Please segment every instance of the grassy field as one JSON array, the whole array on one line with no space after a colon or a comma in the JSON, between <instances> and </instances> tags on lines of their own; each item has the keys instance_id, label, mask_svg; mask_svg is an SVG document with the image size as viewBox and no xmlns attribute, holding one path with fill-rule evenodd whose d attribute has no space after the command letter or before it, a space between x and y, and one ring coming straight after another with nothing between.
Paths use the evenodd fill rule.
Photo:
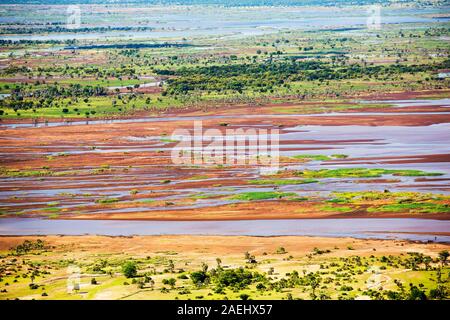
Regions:
<instances>
[{"instance_id":1,"label":"grassy field","mask_svg":"<svg viewBox=\"0 0 450 320\"><path fill-rule=\"evenodd\" d=\"M234 246L239 239L229 238L230 244L224 253L220 246L216 255L201 256L216 248L210 245L221 237L191 237L192 245L190 249L160 251L153 245L169 239L150 237L131 239L138 249L127 250L123 253L116 252L120 239L100 237L61 237L45 237L23 240L3 237L2 244L17 242L16 246L2 252L2 275L0 279L0 299L180 299L184 300L219 299L247 300L272 299L406 299L414 300L447 298L449 290L449 270L446 260L448 253L439 245L412 245L397 241L386 241L339 239L322 239L318 238L317 244L325 243L323 247L311 247L313 242L300 237L264 238L257 241L253 238L247 238L247 246L252 250L239 253ZM112 252L106 252L98 247L102 241L112 244ZM175 244L185 240L172 236L169 241ZM199 240L204 243L203 249L195 247ZM143 249L144 242L149 246L148 250ZM300 241L296 247L293 241Z\"/></svg>"}]
</instances>

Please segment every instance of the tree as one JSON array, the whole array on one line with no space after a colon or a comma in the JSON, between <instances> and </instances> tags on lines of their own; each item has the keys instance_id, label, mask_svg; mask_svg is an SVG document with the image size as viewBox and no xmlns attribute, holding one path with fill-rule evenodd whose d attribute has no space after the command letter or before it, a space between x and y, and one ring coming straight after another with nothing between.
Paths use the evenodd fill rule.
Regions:
<instances>
[{"instance_id":1,"label":"tree","mask_svg":"<svg viewBox=\"0 0 450 320\"><path fill-rule=\"evenodd\" d=\"M313 273L308 273L305 278L306 282L307 285L311 286L312 291L311 296L311 297L314 301L317 297L315 292L316 288L320 285L320 277L317 275Z\"/></svg>"},{"instance_id":2,"label":"tree","mask_svg":"<svg viewBox=\"0 0 450 320\"><path fill-rule=\"evenodd\" d=\"M173 260L169 260L169 264L168 268L171 273L174 273L175 266Z\"/></svg>"},{"instance_id":3,"label":"tree","mask_svg":"<svg viewBox=\"0 0 450 320\"><path fill-rule=\"evenodd\" d=\"M442 250L444 251L440 251L438 255L439 255L439 259L441 262L441 263L445 265L447 263L447 259L449 256L450 255L448 251L446 250Z\"/></svg>"},{"instance_id":4,"label":"tree","mask_svg":"<svg viewBox=\"0 0 450 320\"><path fill-rule=\"evenodd\" d=\"M434 299L443 300L448 299L449 294L449 290L447 288L447 282L449 282L450 278L450 276L443 280L441 268L438 268L435 281L436 283L436 288L430 290L429 294L430 298Z\"/></svg>"},{"instance_id":5,"label":"tree","mask_svg":"<svg viewBox=\"0 0 450 320\"><path fill-rule=\"evenodd\" d=\"M206 282L206 281L209 277L207 273L203 271L197 271L191 273L190 277L192 281L195 285L201 285Z\"/></svg>"},{"instance_id":6,"label":"tree","mask_svg":"<svg viewBox=\"0 0 450 320\"><path fill-rule=\"evenodd\" d=\"M256 285L256 289L262 291L266 290L266 286L264 284L260 283Z\"/></svg>"},{"instance_id":7,"label":"tree","mask_svg":"<svg viewBox=\"0 0 450 320\"><path fill-rule=\"evenodd\" d=\"M135 263L130 261L129 261L122 265L122 271L126 278L131 278L136 276L137 274L137 267Z\"/></svg>"},{"instance_id":8,"label":"tree","mask_svg":"<svg viewBox=\"0 0 450 320\"><path fill-rule=\"evenodd\" d=\"M409 300L426 300L427 298L425 292L419 289L417 286L410 284L410 290L409 294L407 298Z\"/></svg>"},{"instance_id":9,"label":"tree","mask_svg":"<svg viewBox=\"0 0 450 320\"><path fill-rule=\"evenodd\" d=\"M425 256L423 260L423 261L425 265L425 269L428 270L429 270L431 262L432 262L432 258L429 256Z\"/></svg>"},{"instance_id":10,"label":"tree","mask_svg":"<svg viewBox=\"0 0 450 320\"><path fill-rule=\"evenodd\" d=\"M172 278L168 278L170 279L163 279L162 283L166 285L168 285L173 289L176 283L176 279Z\"/></svg>"},{"instance_id":11,"label":"tree","mask_svg":"<svg viewBox=\"0 0 450 320\"><path fill-rule=\"evenodd\" d=\"M239 296L241 300L249 300L250 296L247 294L244 293Z\"/></svg>"},{"instance_id":12,"label":"tree","mask_svg":"<svg viewBox=\"0 0 450 320\"><path fill-rule=\"evenodd\" d=\"M283 247L279 247L278 249L277 247L276 253L279 254L285 254L286 252L285 248Z\"/></svg>"}]
</instances>

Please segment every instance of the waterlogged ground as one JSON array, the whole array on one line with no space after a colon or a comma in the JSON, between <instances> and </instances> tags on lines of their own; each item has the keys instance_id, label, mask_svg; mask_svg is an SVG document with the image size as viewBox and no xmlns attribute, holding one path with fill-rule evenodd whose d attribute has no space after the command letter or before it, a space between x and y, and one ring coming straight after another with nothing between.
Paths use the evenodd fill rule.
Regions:
<instances>
[{"instance_id":1,"label":"waterlogged ground","mask_svg":"<svg viewBox=\"0 0 450 320\"><path fill-rule=\"evenodd\" d=\"M190 299L194 300L227 299L356 299L360 300L397 299L446 299L448 292L448 276L449 268L444 258L448 245L432 243L412 243L388 240L359 240L348 238L292 237L262 237L176 236L124 237L78 236L6 237L0 237L0 258L3 266L0 281L0 299Z\"/></svg>"},{"instance_id":2,"label":"waterlogged ground","mask_svg":"<svg viewBox=\"0 0 450 320\"><path fill-rule=\"evenodd\" d=\"M450 211L449 184L450 174L449 125L450 115L445 107L446 99L445 100L390 101L379 108L366 101L368 107L361 110L345 110L303 115L297 112L303 105L268 106L228 109L225 115L201 115L197 112L155 117L106 122L72 123L57 122L37 127L27 124L2 126L0 154L2 165L0 187L0 211L3 217L42 217L56 219L222 220L379 217L384 218L397 217L447 219ZM249 144L224 147L232 161L222 164L203 153L202 163L174 164L172 157L184 152L178 143L194 132L194 121L202 121L203 130L214 129L203 142L196 145L186 157L201 155L212 138L231 130L242 129L254 138L262 138L262 133L278 129L279 135L280 166L273 170L264 170L268 164L238 162L257 150ZM172 135L175 129L186 129L185 133Z\"/></svg>"},{"instance_id":3,"label":"waterlogged ground","mask_svg":"<svg viewBox=\"0 0 450 320\"><path fill-rule=\"evenodd\" d=\"M366 25L370 9L344 1L339 7L267 6L193 6L107 5L81 5L81 28L67 28L67 6L43 3L35 5L0 5L0 295L1 299L449 299L450 134L449 35L446 3L382 4L380 29ZM256 153L255 139L260 147L266 133L279 133L268 151L279 150L279 154ZM224 141L227 161L207 149L211 141ZM186 138L196 133L200 124L205 135L193 137L193 148L186 151Z\"/></svg>"}]
</instances>

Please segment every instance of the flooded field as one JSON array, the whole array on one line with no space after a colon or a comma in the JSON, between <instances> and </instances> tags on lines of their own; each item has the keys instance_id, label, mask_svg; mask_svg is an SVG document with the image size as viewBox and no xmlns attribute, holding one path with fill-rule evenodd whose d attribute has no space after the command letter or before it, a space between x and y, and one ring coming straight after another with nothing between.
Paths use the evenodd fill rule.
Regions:
<instances>
[{"instance_id":1,"label":"flooded field","mask_svg":"<svg viewBox=\"0 0 450 320\"><path fill-rule=\"evenodd\" d=\"M146 39L179 39L185 37L205 37L212 36L220 38L241 38L275 33L281 30L290 30L303 29L310 30L332 28L340 29L355 28L355 32L363 30L366 24L367 9L355 8L351 10L343 9L337 12L332 8L325 7L320 10L302 7L265 7L241 9L232 7L194 7L187 10L183 7L169 6L156 6L122 9L113 5L109 9L116 14L110 18L102 16L102 7L89 6L89 22L94 26L134 27L138 29L144 27L150 29L145 31L133 30L123 30L98 32L72 33L41 34L37 32L33 34L1 36L3 40L68 40L72 39L83 40L108 40L120 38L133 40ZM431 8L423 10L389 8L386 12L383 23L388 24L405 24L435 22L441 20L428 18L422 15L437 13L436 9ZM62 7L54 6L45 7L35 6L30 9L30 13L34 13L29 19L38 22L53 14L63 15ZM0 23L15 23L19 17L13 15L1 15ZM134 15L132 21L124 20L130 14ZM10 9L5 4L4 9Z\"/></svg>"},{"instance_id":2,"label":"flooded field","mask_svg":"<svg viewBox=\"0 0 450 320\"><path fill-rule=\"evenodd\" d=\"M329 207L324 211L320 204L344 193L389 192L394 197L414 197L420 194L429 194L436 198L450 194L449 113L444 111L428 111L445 105L448 99L437 100L401 101L389 100L390 107L383 111L309 114L271 114L269 119L263 114L238 114L239 109L228 115L184 115L118 120L96 120L87 122L50 122L46 125L35 127L28 124L2 124L0 160L19 170L0 180L0 211L6 216L76 219L203 220L277 219L327 217L396 217L403 212L379 213L369 207L377 202L338 207ZM266 176L261 172L260 167L248 164L219 166L215 164L203 166L173 164L170 157L172 151L180 150L176 144L186 138L179 135L170 136L170 128L185 128L191 133L195 122L201 120L205 127L221 129L220 121L227 121L227 128L250 130L257 128L278 128L280 133L277 146L281 162L278 174ZM343 176L326 175L317 180L303 181L290 174L303 171L315 173L324 170L383 170L387 172L374 175L348 173ZM243 154L252 152L248 142L241 147ZM419 211L410 217L436 216ZM405 104L401 113L391 112L400 104ZM263 199L242 200L250 194ZM202 152L204 145L200 144L193 152ZM275 211L263 212L266 204ZM271 108L262 108L263 112L271 112ZM394 232L390 225L385 231ZM319 227L317 234L322 235Z\"/></svg>"}]
</instances>

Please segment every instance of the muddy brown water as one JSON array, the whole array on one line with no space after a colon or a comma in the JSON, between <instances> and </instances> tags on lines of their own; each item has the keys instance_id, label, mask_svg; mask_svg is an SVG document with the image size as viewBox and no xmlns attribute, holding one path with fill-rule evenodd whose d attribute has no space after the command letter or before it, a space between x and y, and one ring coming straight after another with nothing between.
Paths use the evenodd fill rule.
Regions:
<instances>
[{"instance_id":1,"label":"muddy brown water","mask_svg":"<svg viewBox=\"0 0 450 320\"><path fill-rule=\"evenodd\" d=\"M438 180L432 182L419 180L415 177L382 176L394 182L372 183L368 178L322 179L320 183L278 186L277 190L283 192L294 192L301 196L326 196L333 191L361 191L370 190L413 191L450 194L450 166L448 161L450 152L450 122L430 125L412 126L326 125L308 125L281 128L280 133L280 155L285 156L308 154L345 154L349 157L343 160L319 161L285 165L289 169L313 169L355 167L422 170L442 173ZM158 192L169 193L165 196L155 197L154 200L174 201L202 193L208 195L232 195L244 192L273 191L273 186L255 186L241 181L261 178L257 168L224 168L221 177L201 177L197 181L210 182L216 186L194 188L184 184L192 175L201 175L203 171L192 168L182 168L186 173L182 175L170 164L140 165L136 162L136 167L124 172L119 170L99 175L74 175L59 177L42 177L0 178L0 213L27 215L37 209L52 215L54 208L81 213L100 213L104 210L119 212L141 211L143 207L113 208L89 208L100 198L108 197L121 198L129 197L130 189L156 188ZM17 152L17 146L0 145L0 162L6 163L31 157L41 158L63 152L69 155L89 156L95 154L113 157L124 153L166 151L176 148L175 144L160 142L161 137L154 135L143 136L131 132L117 143L99 142L95 150L85 146L73 145L31 146ZM261 230L261 235L321 235L338 236L339 232L331 227L324 228L323 222L292 222L300 229L288 229L286 221L270 222L237 221L205 222L126 222L132 233L148 232L137 227L141 224L152 230L159 228L177 234L191 230L195 235L208 226L209 231L224 234L233 234L238 226L250 223ZM381 232L387 237L395 233L401 238L430 240L417 235L413 238L408 234L408 227L414 222L413 232L423 232L416 224L428 225L425 232L450 232L447 221L436 221L432 223L422 220L402 219L386 226L386 219L370 219L363 230L362 219L345 219L346 222L336 222L336 226L344 224L344 236L366 236ZM61 220L11 219L0 219L0 235L9 230L33 230L37 232L57 232L60 227L62 232L72 225L93 233L98 232L103 224L120 226L124 222L68 221ZM89 124L146 122L232 118L237 115L224 116L176 116L172 117L90 121ZM192 209L215 206L233 202L229 200L199 199L194 203L171 205L170 209ZM400 107L415 104L434 106L448 103L448 99L434 100L389 100ZM312 116L347 116L341 113L312 115L250 115L238 116L253 121L270 117L285 117L298 118ZM20 147L20 137L14 136L14 130L7 130L8 137L0 131L1 140L16 141ZM39 123L35 129L29 124L9 124L0 126L8 129L29 127L38 131ZM348 116L380 114L389 117L394 113L353 113ZM425 117L433 112L406 113L399 114ZM47 126L71 125L64 122L53 122ZM233 179L237 181L232 185L220 186L220 184ZM89 163L83 170L94 169L96 164ZM145 210L157 210L150 205ZM244 234L253 234L248 230L243 230ZM73 121L72 125L85 123ZM168 155L158 155L161 160ZM168 179L170 183L161 183ZM171 194L176 188L177 194Z\"/></svg>"},{"instance_id":2,"label":"muddy brown water","mask_svg":"<svg viewBox=\"0 0 450 320\"><path fill-rule=\"evenodd\" d=\"M119 236L144 235L221 235L234 236L238 235L257 236L309 236L332 237L347 237L371 239L401 239L417 241L432 241L450 243L450 236L438 234L450 232L450 221L427 220L417 219L340 219L264 220L242 221L134 221L82 220L56 220L34 219L6 218L0 220L0 235L81 235L85 234Z\"/></svg>"}]
</instances>

